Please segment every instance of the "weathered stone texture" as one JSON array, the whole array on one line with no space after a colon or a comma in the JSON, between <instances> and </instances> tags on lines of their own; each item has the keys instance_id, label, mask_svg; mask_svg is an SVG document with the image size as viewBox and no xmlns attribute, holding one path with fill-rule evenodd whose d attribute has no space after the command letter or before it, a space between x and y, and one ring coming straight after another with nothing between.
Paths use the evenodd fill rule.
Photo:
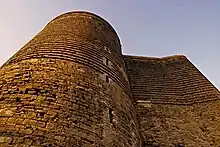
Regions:
<instances>
[{"instance_id":1,"label":"weathered stone texture","mask_svg":"<svg viewBox=\"0 0 220 147\"><path fill-rule=\"evenodd\" d=\"M90 13L80 12L75 12L59 16L51 22L35 37L29 42L8 61L4 64L0 70L0 145L5 146L9 145L13 146L17 145L38 146L70 146L74 145L89 146L141 146L138 130L135 108L131 99L128 81L121 53L120 43L116 34L109 24L99 17Z\"/></svg>"},{"instance_id":2,"label":"weathered stone texture","mask_svg":"<svg viewBox=\"0 0 220 147\"><path fill-rule=\"evenodd\" d=\"M220 100L219 90L214 87L211 82L206 79L198 69L184 56L178 55L180 56L173 56L161 58L140 57L132 56L124 56L127 67L130 83L133 98L136 101L140 100L144 100L149 101L153 103L174 104L188 104L199 103L214 100Z\"/></svg>"},{"instance_id":3,"label":"weathered stone texture","mask_svg":"<svg viewBox=\"0 0 220 147\"><path fill-rule=\"evenodd\" d=\"M218 147L220 144L220 117L219 113L220 111L219 104L220 106L220 101L220 100L203 103L196 103L192 105L181 105L159 104L152 104L147 105L139 104L137 106L138 116L140 124L140 129L143 140L145 142L145 146L174 147Z\"/></svg>"},{"instance_id":4,"label":"weathered stone texture","mask_svg":"<svg viewBox=\"0 0 220 147\"><path fill-rule=\"evenodd\" d=\"M145 146L176 147L219 146L220 142L220 108L220 96L219 92L195 67L185 56L175 56L163 58L157 58L126 56L122 56L120 41L114 29L104 20L98 16L87 12L76 12L60 15L53 20L38 34L22 48L0 68L0 146L79 146L100 147L104 146L115 147L138 147Z\"/></svg>"},{"instance_id":5,"label":"weathered stone texture","mask_svg":"<svg viewBox=\"0 0 220 147\"><path fill-rule=\"evenodd\" d=\"M166 147L208 147L220 145L219 127L220 115L219 116L220 111L219 107L220 103L220 93L190 62L185 56L174 56L163 58L136 57L134 56L124 56L125 62L127 67L133 99L136 101L136 106L138 121L140 125L140 132L145 146Z\"/></svg>"}]
</instances>

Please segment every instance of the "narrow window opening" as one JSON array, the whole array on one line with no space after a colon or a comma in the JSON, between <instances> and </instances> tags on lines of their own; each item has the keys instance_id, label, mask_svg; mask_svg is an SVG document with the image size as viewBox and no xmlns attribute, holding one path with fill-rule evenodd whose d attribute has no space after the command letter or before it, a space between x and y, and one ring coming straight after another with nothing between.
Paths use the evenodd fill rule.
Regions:
<instances>
[{"instance_id":1,"label":"narrow window opening","mask_svg":"<svg viewBox=\"0 0 220 147\"><path fill-rule=\"evenodd\" d=\"M108 51L107 50L107 47L105 46L104 45L104 50Z\"/></svg>"},{"instance_id":2,"label":"narrow window opening","mask_svg":"<svg viewBox=\"0 0 220 147\"><path fill-rule=\"evenodd\" d=\"M109 83L109 78L106 74L106 82Z\"/></svg>"},{"instance_id":3,"label":"narrow window opening","mask_svg":"<svg viewBox=\"0 0 220 147\"><path fill-rule=\"evenodd\" d=\"M109 110L109 117L110 123L114 124L113 123L113 112L112 114L113 111L110 107Z\"/></svg>"},{"instance_id":4,"label":"narrow window opening","mask_svg":"<svg viewBox=\"0 0 220 147\"><path fill-rule=\"evenodd\" d=\"M24 94L28 94L28 89L25 89Z\"/></svg>"},{"instance_id":5,"label":"narrow window opening","mask_svg":"<svg viewBox=\"0 0 220 147\"><path fill-rule=\"evenodd\" d=\"M108 47L107 50L110 54L111 52L109 48Z\"/></svg>"},{"instance_id":6,"label":"narrow window opening","mask_svg":"<svg viewBox=\"0 0 220 147\"><path fill-rule=\"evenodd\" d=\"M20 102L21 101L20 98L16 97L16 102Z\"/></svg>"},{"instance_id":7,"label":"narrow window opening","mask_svg":"<svg viewBox=\"0 0 220 147\"><path fill-rule=\"evenodd\" d=\"M109 61L106 57L106 65L109 66Z\"/></svg>"},{"instance_id":8,"label":"narrow window opening","mask_svg":"<svg viewBox=\"0 0 220 147\"><path fill-rule=\"evenodd\" d=\"M110 49L105 46L104 45L104 50L108 52L109 53L111 53Z\"/></svg>"}]
</instances>

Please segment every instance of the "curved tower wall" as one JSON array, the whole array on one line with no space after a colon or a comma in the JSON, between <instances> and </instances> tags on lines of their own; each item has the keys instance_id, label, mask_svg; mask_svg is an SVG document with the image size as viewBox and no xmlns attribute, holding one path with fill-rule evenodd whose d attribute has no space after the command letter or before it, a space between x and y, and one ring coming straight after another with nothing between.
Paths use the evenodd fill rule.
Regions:
<instances>
[{"instance_id":1,"label":"curved tower wall","mask_svg":"<svg viewBox=\"0 0 220 147\"><path fill-rule=\"evenodd\" d=\"M121 46L117 35L111 26L103 19L93 14L84 12L71 12L59 16L53 20L37 35L30 41L8 61L4 64L0 70L0 140L0 144L7 145L44 145L67 146L74 145L103 146L140 146L139 138L136 124L136 117L133 104L130 98L130 93L128 81L121 52Z\"/></svg>"}]
</instances>

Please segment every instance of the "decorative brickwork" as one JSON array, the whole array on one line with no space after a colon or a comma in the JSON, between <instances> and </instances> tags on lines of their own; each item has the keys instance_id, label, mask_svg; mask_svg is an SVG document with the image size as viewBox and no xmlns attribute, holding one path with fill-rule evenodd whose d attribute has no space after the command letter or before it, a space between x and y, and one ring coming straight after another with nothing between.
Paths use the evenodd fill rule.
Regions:
<instances>
[{"instance_id":1,"label":"decorative brickwork","mask_svg":"<svg viewBox=\"0 0 220 147\"><path fill-rule=\"evenodd\" d=\"M48 23L46 27L5 63L0 69L0 146L84 146L95 147L106 146L131 147L154 146L168 147L199 146L216 146L220 144L219 114L220 96L219 92L193 65L185 56L175 56L163 58L157 58L126 56L122 56L120 42L118 37L111 25L100 17L92 13L76 11L60 15Z\"/></svg>"}]
</instances>

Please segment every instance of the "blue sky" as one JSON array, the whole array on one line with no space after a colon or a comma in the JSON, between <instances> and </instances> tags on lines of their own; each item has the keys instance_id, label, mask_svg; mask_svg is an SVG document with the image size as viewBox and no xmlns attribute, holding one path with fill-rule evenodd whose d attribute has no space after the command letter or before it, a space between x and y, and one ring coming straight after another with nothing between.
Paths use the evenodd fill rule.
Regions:
<instances>
[{"instance_id":1,"label":"blue sky","mask_svg":"<svg viewBox=\"0 0 220 147\"><path fill-rule=\"evenodd\" d=\"M220 0L1 0L0 11L0 65L2 64L34 36L53 18L62 13L75 10L84 10L92 12L99 15L108 21L115 29L121 39L123 54L129 54L147 56L156 56L158 57L177 54L185 54L201 72L218 88L220 88L220 78L218 77L220 74L220 58L218 57L220 53Z\"/></svg>"}]
</instances>

